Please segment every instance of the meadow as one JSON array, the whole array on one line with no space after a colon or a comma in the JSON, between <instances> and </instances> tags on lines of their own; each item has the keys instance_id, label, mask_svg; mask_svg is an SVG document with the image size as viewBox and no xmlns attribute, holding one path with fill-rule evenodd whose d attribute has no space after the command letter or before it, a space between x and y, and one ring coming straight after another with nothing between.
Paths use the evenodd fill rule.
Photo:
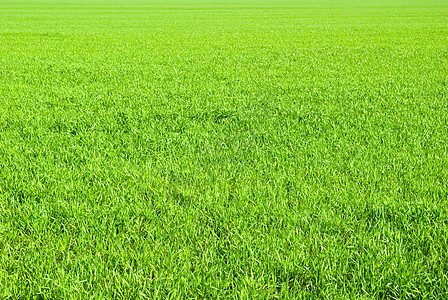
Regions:
<instances>
[{"instance_id":1,"label":"meadow","mask_svg":"<svg viewBox=\"0 0 448 300\"><path fill-rule=\"evenodd\" d=\"M307 0L287 1L245 0L163 1L9 0L0 2L0 299L275 299L410 299L448 299L448 1L315 1Z\"/></svg>"}]
</instances>

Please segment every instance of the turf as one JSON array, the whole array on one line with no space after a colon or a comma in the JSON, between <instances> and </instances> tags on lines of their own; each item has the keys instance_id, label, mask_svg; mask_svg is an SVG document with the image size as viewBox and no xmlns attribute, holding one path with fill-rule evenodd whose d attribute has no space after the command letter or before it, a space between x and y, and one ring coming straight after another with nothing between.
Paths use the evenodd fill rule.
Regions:
<instances>
[{"instance_id":1,"label":"turf","mask_svg":"<svg viewBox=\"0 0 448 300\"><path fill-rule=\"evenodd\" d=\"M448 3L444 1L244 1L149 2L139 1L8 1L0 2L0 299L80 299L213 298L383 298L448 299Z\"/></svg>"}]
</instances>

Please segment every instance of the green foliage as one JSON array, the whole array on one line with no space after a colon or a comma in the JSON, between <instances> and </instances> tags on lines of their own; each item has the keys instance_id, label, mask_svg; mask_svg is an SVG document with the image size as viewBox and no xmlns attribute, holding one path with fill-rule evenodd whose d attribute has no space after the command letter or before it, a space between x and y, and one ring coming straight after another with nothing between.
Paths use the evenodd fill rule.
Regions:
<instances>
[{"instance_id":1,"label":"green foliage","mask_svg":"<svg viewBox=\"0 0 448 300\"><path fill-rule=\"evenodd\" d=\"M314 2L310 0L282 2L255 1L235 2L105 2L94 2L1 2L0 15L0 299L35 299L258 298L448 298L448 5L438 2Z\"/></svg>"}]
</instances>

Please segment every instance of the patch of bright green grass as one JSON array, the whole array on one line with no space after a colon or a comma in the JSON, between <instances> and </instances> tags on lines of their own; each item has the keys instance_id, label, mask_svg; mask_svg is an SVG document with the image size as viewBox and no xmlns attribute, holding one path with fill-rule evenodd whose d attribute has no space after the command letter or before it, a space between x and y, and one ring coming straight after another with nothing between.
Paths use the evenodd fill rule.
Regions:
<instances>
[{"instance_id":1,"label":"patch of bright green grass","mask_svg":"<svg viewBox=\"0 0 448 300\"><path fill-rule=\"evenodd\" d=\"M316 2L308 1L292 2L123 2L2 2L0 9L0 298L79 298L245 298L447 298L448 294L448 8L445 2Z\"/></svg>"}]
</instances>

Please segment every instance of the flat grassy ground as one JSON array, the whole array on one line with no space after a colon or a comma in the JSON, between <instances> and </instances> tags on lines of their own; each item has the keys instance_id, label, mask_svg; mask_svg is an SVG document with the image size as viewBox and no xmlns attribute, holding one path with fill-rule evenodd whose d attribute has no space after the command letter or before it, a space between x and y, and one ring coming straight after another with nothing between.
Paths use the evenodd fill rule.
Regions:
<instances>
[{"instance_id":1,"label":"flat grassy ground","mask_svg":"<svg viewBox=\"0 0 448 300\"><path fill-rule=\"evenodd\" d=\"M121 1L69 2L32 0L0 2L0 298L84 299L205 298L448 298L448 2L444 1L304 1L138 2Z\"/></svg>"}]
</instances>

